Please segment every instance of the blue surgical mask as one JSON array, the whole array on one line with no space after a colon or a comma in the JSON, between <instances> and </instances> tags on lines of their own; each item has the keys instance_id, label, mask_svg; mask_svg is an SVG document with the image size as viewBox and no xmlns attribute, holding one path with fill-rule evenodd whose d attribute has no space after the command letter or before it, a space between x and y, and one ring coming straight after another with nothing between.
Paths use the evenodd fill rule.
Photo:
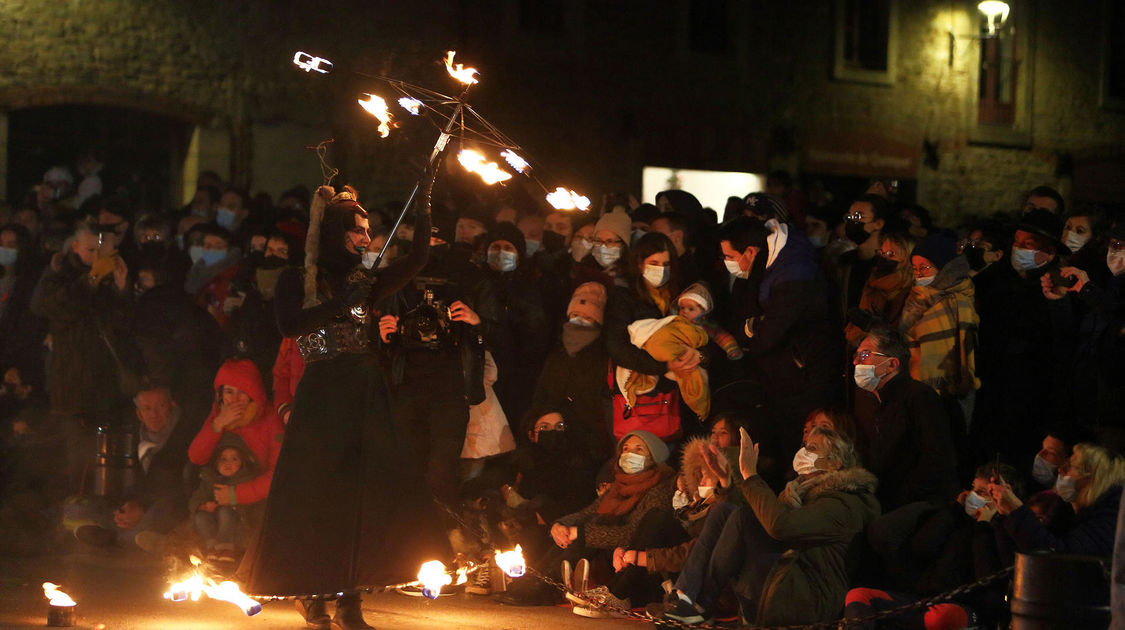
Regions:
<instances>
[{"instance_id":1,"label":"blue surgical mask","mask_svg":"<svg viewBox=\"0 0 1125 630\"><path fill-rule=\"evenodd\" d=\"M820 248L824 247L827 243L827 235L822 233L808 236L810 243L816 248Z\"/></svg>"},{"instance_id":2,"label":"blue surgical mask","mask_svg":"<svg viewBox=\"0 0 1125 630\"><path fill-rule=\"evenodd\" d=\"M593 249L593 256L600 266L604 268L608 268L618 261L622 253L622 247L619 245L612 246L604 245L595 245Z\"/></svg>"},{"instance_id":3,"label":"blue surgical mask","mask_svg":"<svg viewBox=\"0 0 1125 630\"><path fill-rule=\"evenodd\" d=\"M919 286L929 286L936 279L936 275L935 276L921 277L922 278L915 277L915 284Z\"/></svg>"},{"instance_id":4,"label":"blue surgical mask","mask_svg":"<svg viewBox=\"0 0 1125 630\"><path fill-rule=\"evenodd\" d=\"M541 247L541 241L535 240L525 239L526 252L527 256L531 256L535 254Z\"/></svg>"},{"instance_id":5,"label":"blue surgical mask","mask_svg":"<svg viewBox=\"0 0 1125 630\"><path fill-rule=\"evenodd\" d=\"M184 234L177 234L175 237L178 249L183 250L184 244Z\"/></svg>"},{"instance_id":6,"label":"blue surgical mask","mask_svg":"<svg viewBox=\"0 0 1125 630\"><path fill-rule=\"evenodd\" d=\"M14 265L18 257L18 251L16 248L0 247L0 265L7 266Z\"/></svg>"},{"instance_id":7,"label":"blue surgical mask","mask_svg":"<svg viewBox=\"0 0 1125 630\"><path fill-rule=\"evenodd\" d=\"M216 264L226 258L227 254L227 250L204 250L201 254L201 259L205 266L210 266Z\"/></svg>"},{"instance_id":8,"label":"blue surgical mask","mask_svg":"<svg viewBox=\"0 0 1125 630\"><path fill-rule=\"evenodd\" d=\"M1035 262L1035 256L1037 250L1013 247L1011 254L1011 263L1013 268L1018 271L1030 271L1041 267L1047 263L1039 264Z\"/></svg>"},{"instance_id":9,"label":"blue surgical mask","mask_svg":"<svg viewBox=\"0 0 1125 630\"><path fill-rule=\"evenodd\" d=\"M501 272L509 272L515 270L518 264L518 254L515 252L511 252L496 250L490 250L487 255L487 261L490 267Z\"/></svg>"},{"instance_id":10,"label":"blue surgical mask","mask_svg":"<svg viewBox=\"0 0 1125 630\"><path fill-rule=\"evenodd\" d=\"M1033 463L1032 476L1035 481L1045 486L1053 486L1057 478L1057 467L1044 459L1041 455L1037 454Z\"/></svg>"},{"instance_id":11,"label":"blue surgical mask","mask_svg":"<svg viewBox=\"0 0 1125 630\"><path fill-rule=\"evenodd\" d=\"M237 216L234 212L224 207L220 207L217 211L215 220L218 225L229 230L233 230L236 223Z\"/></svg>"},{"instance_id":12,"label":"blue surgical mask","mask_svg":"<svg viewBox=\"0 0 1125 630\"><path fill-rule=\"evenodd\" d=\"M188 254L191 260L192 260L193 264L199 262L203 257L204 248L200 245L194 245L189 248Z\"/></svg>"},{"instance_id":13,"label":"blue surgical mask","mask_svg":"<svg viewBox=\"0 0 1125 630\"><path fill-rule=\"evenodd\" d=\"M973 491L966 495L964 506L965 513L969 516L975 518L977 511L984 507L988 503L988 499L980 495L977 492Z\"/></svg>"}]
</instances>

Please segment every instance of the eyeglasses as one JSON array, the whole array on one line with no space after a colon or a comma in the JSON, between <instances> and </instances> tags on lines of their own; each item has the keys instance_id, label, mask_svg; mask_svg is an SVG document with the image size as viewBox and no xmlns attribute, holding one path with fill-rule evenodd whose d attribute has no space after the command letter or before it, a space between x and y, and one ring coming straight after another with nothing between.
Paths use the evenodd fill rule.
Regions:
<instances>
[{"instance_id":1,"label":"eyeglasses","mask_svg":"<svg viewBox=\"0 0 1125 630\"><path fill-rule=\"evenodd\" d=\"M937 269L933 266L929 265L922 265L918 266L914 266L913 269L916 275L920 275Z\"/></svg>"},{"instance_id":2,"label":"eyeglasses","mask_svg":"<svg viewBox=\"0 0 1125 630\"><path fill-rule=\"evenodd\" d=\"M865 222L864 219L863 214L859 212L853 212L845 216L845 220L860 222Z\"/></svg>"},{"instance_id":3,"label":"eyeglasses","mask_svg":"<svg viewBox=\"0 0 1125 630\"><path fill-rule=\"evenodd\" d=\"M625 244L621 239L603 240L595 239L590 241L593 245L598 246L619 246Z\"/></svg>"},{"instance_id":4,"label":"eyeglasses","mask_svg":"<svg viewBox=\"0 0 1125 630\"><path fill-rule=\"evenodd\" d=\"M892 250L880 250L876 252L880 256L889 260L894 260L897 262L896 258L897 254Z\"/></svg>"},{"instance_id":5,"label":"eyeglasses","mask_svg":"<svg viewBox=\"0 0 1125 630\"><path fill-rule=\"evenodd\" d=\"M536 426L534 430L536 434L543 432L564 431L568 428L565 422L561 422L554 425L548 425Z\"/></svg>"},{"instance_id":6,"label":"eyeglasses","mask_svg":"<svg viewBox=\"0 0 1125 630\"><path fill-rule=\"evenodd\" d=\"M1120 252L1125 250L1125 241L1117 239L1113 239L1108 242L1108 251L1116 253Z\"/></svg>"},{"instance_id":7,"label":"eyeglasses","mask_svg":"<svg viewBox=\"0 0 1125 630\"><path fill-rule=\"evenodd\" d=\"M868 349L864 349L856 352L853 358L859 361L865 361L871 356L891 357L889 355Z\"/></svg>"}]
</instances>

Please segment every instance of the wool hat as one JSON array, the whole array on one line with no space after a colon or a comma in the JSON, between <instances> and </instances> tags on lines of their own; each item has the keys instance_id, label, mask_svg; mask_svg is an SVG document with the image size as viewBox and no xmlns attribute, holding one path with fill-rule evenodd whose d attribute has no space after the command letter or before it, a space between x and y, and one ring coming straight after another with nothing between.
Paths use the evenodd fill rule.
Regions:
<instances>
[{"instance_id":1,"label":"wool hat","mask_svg":"<svg viewBox=\"0 0 1125 630\"><path fill-rule=\"evenodd\" d=\"M1015 229L1031 233L1049 239L1062 254L1069 254L1070 250L1061 239L1064 223L1062 219L1050 211L1042 209L1036 209L1024 214Z\"/></svg>"},{"instance_id":2,"label":"wool hat","mask_svg":"<svg viewBox=\"0 0 1125 630\"><path fill-rule=\"evenodd\" d=\"M956 254L956 242L949 234L940 232L933 232L920 242L913 251L911 255L924 257L931 262L936 269L941 270Z\"/></svg>"},{"instance_id":3,"label":"wool hat","mask_svg":"<svg viewBox=\"0 0 1125 630\"><path fill-rule=\"evenodd\" d=\"M601 217L595 226L595 236L598 231L605 230L610 231L622 241L625 245L629 245L631 241L632 224L632 220L628 214L624 211L614 210L614 211Z\"/></svg>"},{"instance_id":4,"label":"wool hat","mask_svg":"<svg viewBox=\"0 0 1125 630\"><path fill-rule=\"evenodd\" d=\"M576 288L568 305L566 313L568 318L573 315L578 315L588 320L600 324L604 322L604 311L607 299L607 291L605 286L598 282L586 282Z\"/></svg>"},{"instance_id":5,"label":"wool hat","mask_svg":"<svg viewBox=\"0 0 1125 630\"><path fill-rule=\"evenodd\" d=\"M713 308L713 299L706 285L700 282L696 282L691 285L676 298L677 306L681 300L689 299L700 305L704 313L709 313Z\"/></svg>"},{"instance_id":6,"label":"wool hat","mask_svg":"<svg viewBox=\"0 0 1125 630\"><path fill-rule=\"evenodd\" d=\"M643 430L634 430L621 437L617 444L617 451L620 452L621 448L625 441L632 436L636 436L642 439L648 448L656 464L662 464L666 462L670 454L668 446L659 438L650 432Z\"/></svg>"},{"instance_id":7,"label":"wool hat","mask_svg":"<svg viewBox=\"0 0 1125 630\"><path fill-rule=\"evenodd\" d=\"M631 220L639 222L649 223L661 215L660 211L655 205L644 203L646 204L642 204L630 213Z\"/></svg>"},{"instance_id":8,"label":"wool hat","mask_svg":"<svg viewBox=\"0 0 1125 630\"><path fill-rule=\"evenodd\" d=\"M516 226L509 222L504 221L496 224L485 236L484 241L485 250L495 241L501 240L510 242L516 249L521 259L526 256L526 241L524 235Z\"/></svg>"}]
</instances>

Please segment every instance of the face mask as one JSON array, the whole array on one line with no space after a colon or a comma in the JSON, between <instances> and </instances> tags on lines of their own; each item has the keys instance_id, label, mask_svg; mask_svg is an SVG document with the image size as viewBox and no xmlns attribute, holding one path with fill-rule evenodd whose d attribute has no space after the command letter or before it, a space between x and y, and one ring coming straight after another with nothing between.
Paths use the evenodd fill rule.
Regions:
<instances>
[{"instance_id":1,"label":"face mask","mask_svg":"<svg viewBox=\"0 0 1125 630\"><path fill-rule=\"evenodd\" d=\"M535 254L541 247L541 241L537 240L525 240L526 249L526 253L529 257Z\"/></svg>"},{"instance_id":2,"label":"face mask","mask_svg":"<svg viewBox=\"0 0 1125 630\"><path fill-rule=\"evenodd\" d=\"M636 474L644 470L646 457L642 455L634 453L621 453L618 463L620 468L627 474Z\"/></svg>"},{"instance_id":3,"label":"face mask","mask_svg":"<svg viewBox=\"0 0 1125 630\"><path fill-rule=\"evenodd\" d=\"M645 280L652 286L658 288L664 285L669 280L670 271L669 267L654 265L645 265L643 276Z\"/></svg>"},{"instance_id":4,"label":"face mask","mask_svg":"<svg viewBox=\"0 0 1125 630\"><path fill-rule=\"evenodd\" d=\"M378 252L367 250L365 250L361 257L361 262L365 269L371 269L375 264L376 260L378 256Z\"/></svg>"},{"instance_id":5,"label":"face mask","mask_svg":"<svg viewBox=\"0 0 1125 630\"><path fill-rule=\"evenodd\" d=\"M204 250L201 245L194 245L189 248L189 255L193 263L193 264L198 262L202 259Z\"/></svg>"},{"instance_id":6,"label":"face mask","mask_svg":"<svg viewBox=\"0 0 1125 630\"><path fill-rule=\"evenodd\" d=\"M1125 250L1121 251L1115 252L1111 251L1107 252L1106 262L1109 269L1114 276L1119 276L1125 273Z\"/></svg>"},{"instance_id":7,"label":"face mask","mask_svg":"<svg viewBox=\"0 0 1125 630\"><path fill-rule=\"evenodd\" d=\"M203 218L209 218L209 210L205 207L192 207L192 215Z\"/></svg>"},{"instance_id":8,"label":"face mask","mask_svg":"<svg viewBox=\"0 0 1125 630\"><path fill-rule=\"evenodd\" d=\"M636 229L632 231L630 237L630 242L631 246L635 246L636 243L647 233L643 230Z\"/></svg>"},{"instance_id":9,"label":"face mask","mask_svg":"<svg viewBox=\"0 0 1125 630\"><path fill-rule=\"evenodd\" d=\"M808 237L812 245L816 248L823 248L827 243L827 236L824 234L816 234Z\"/></svg>"},{"instance_id":10,"label":"face mask","mask_svg":"<svg viewBox=\"0 0 1125 630\"><path fill-rule=\"evenodd\" d=\"M858 245L864 243L870 237L870 233L866 231L864 223L848 219L845 223L845 234L848 239Z\"/></svg>"},{"instance_id":11,"label":"face mask","mask_svg":"<svg viewBox=\"0 0 1125 630\"><path fill-rule=\"evenodd\" d=\"M234 212L226 208L221 207L217 209L215 221L218 225L229 230L233 228L237 218Z\"/></svg>"},{"instance_id":12,"label":"face mask","mask_svg":"<svg viewBox=\"0 0 1125 630\"><path fill-rule=\"evenodd\" d=\"M919 278L915 277L915 284L919 286L927 286L931 285L936 278L936 274L935 276L931 276Z\"/></svg>"},{"instance_id":13,"label":"face mask","mask_svg":"<svg viewBox=\"0 0 1125 630\"><path fill-rule=\"evenodd\" d=\"M178 247L182 252L184 245L184 234L176 234L175 239Z\"/></svg>"},{"instance_id":14,"label":"face mask","mask_svg":"<svg viewBox=\"0 0 1125 630\"><path fill-rule=\"evenodd\" d=\"M1038 264L1034 261L1037 250L1013 247L1011 254L1011 263L1014 269L1018 271L1027 271L1039 268L1047 263Z\"/></svg>"},{"instance_id":15,"label":"face mask","mask_svg":"<svg viewBox=\"0 0 1125 630\"><path fill-rule=\"evenodd\" d=\"M715 487L711 486L704 486L700 485L702 486L698 486L698 493L701 499L706 499L710 497L714 494Z\"/></svg>"},{"instance_id":16,"label":"face mask","mask_svg":"<svg viewBox=\"0 0 1125 630\"><path fill-rule=\"evenodd\" d=\"M279 256L269 255L264 257L260 267L266 269L275 269L283 267L287 261Z\"/></svg>"},{"instance_id":17,"label":"face mask","mask_svg":"<svg viewBox=\"0 0 1125 630\"><path fill-rule=\"evenodd\" d=\"M607 268L617 262L621 255L622 250L622 246L616 246L598 245L593 248L593 256L600 266Z\"/></svg>"},{"instance_id":18,"label":"face mask","mask_svg":"<svg viewBox=\"0 0 1125 630\"><path fill-rule=\"evenodd\" d=\"M808 451L806 448L802 447L795 455L793 461L793 469L800 475L807 475L816 472L815 462L818 458L817 454Z\"/></svg>"},{"instance_id":19,"label":"face mask","mask_svg":"<svg viewBox=\"0 0 1125 630\"><path fill-rule=\"evenodd\" d=\"M1074 253L1081 249L1091 238L1089 235L1081 236L1074 232L1070 232L1065 239L1064 242L1073 254Z\"/></svg>"},{"instance_id":20,"label":"face mask","mask_svg":"<svg viewBox=\"0 0 1125 630\"><path fill-rule=\"evenodd\" d=\"M691 502L687 494L680 490L676 490L672 499L672 506L674 510L678 510L689 505Z\"/></svg>"},{"instance_id":21,"label":"face mask","mask_svg":"<svg viewBox=\"0 0 1125 630\"><path fill-rule=\"evenodd\" d=\"M518 262L518 254L514 252L500 251L489 251L487 255L487 261L490 267L501 272L509 272L516 269Z\"/></svg>"},{"instance_id":22,"label":"face mask","mask_svg":"<svg viewBox=\"0 0 1125 630\"><path fill-rule=\"evenodd\" d=\"M855 365L854 376L854 380L857 386L867 391L872 392L876 391L882 377L876 376L875 372L878 365Z\"/></svg>"},{"instance_id":23,"label":"face mask","mask_svg":"<svg viewBox=\"0 0 1125 630\"><path fill-rule=\"evenodd\" d=\"M588 328L596 327L597 323L580 316L573 316L567 322L573 325Z\"/></svg>"},{"instance_id":24,"label":"face mask","mask_svg":"<svg viewBox=\"0 0 1125 630\"><path fill-rule=\"evenodd\" d=\"M748 271L743 271L738 261L736 260L724 260L724 264L729 274L734 277L744 279L748 277Z\"/></svg>"},{"instance_id":25,"label":"face mask","mask_svg":"<svg viewBox=\"0 0 1125 630\"><path fill-rule=\"evenodd\" d=\"M589 254L593 247L591 241L585 238L575 238L572 242L570 248L571 255L575 262L579 262Z\"/></svg>"},{"instance_id":26,"label":"face mask","mask_svg":"<svg viewBox=\"0 0 1125 630\"><path fill-rule=\"evenodd\" d=\"M161 258L164 256L166 250L164 242L155 241L147 242L139 244L139 250L142 256L150 259Z\"/></svg>"},{"instance_id":27,"label":"face mask","mask_svg":"<svg viewBox=\"0 0 1125 630\"><path fill-rule=\"evenodd\" d=\"M974 491L966 495L964 506L965 513L969 516L975 518L977 511L985 507L989 500Z\"/></svg>"},{"instance_id":28,"label":"face mask","mask_svg":"<svg viewBox=\"0 0 1125 630\"><path fill-rule=\"evenodd\" d=\"M964 254L971 269L975 271L979 271L985 268L988 264L984 259L985 250L975 247L965 247Z\"/></svg>"},{"instance_id":29,"label":"face mask","mask_svg":"<svg viewBox=\"0 0 1125 630\"><path fill-rule=\"evenodd\" d=\"M0 247L0 265L7 266L15 264L18 256L18 250L14 248L4 247Z\"/></svg>"},{"instance_id":30,"label":"face mask","mask_svg":"<svg viewBox=\"0 0 1125 630\"><path fill-rule=\"evenodd\" d=\"M536 443L541 448L549 452L557 452L565 449L566 445L566 431L541 431L537 434Z\"/></svg>"},{"instance_id":31,"label":"face mask","mask_svg":"<svg viewBox=\"0 0 1125 630\"><path fill-rule=\"evenodd\" d=\"M1077 490L1074 478L1067 475L1057 478L1055 485L1055 489L1060 498L1068 503L1075 501L1077 494Z\"/></svg>"},{"instance_id":32,"label":"face mask","mask_svg":"<svg viewBox=\"0 0 1125 630\"><path fill-rule=\"evenodd\" d=\"M880 276L884 276L894 272L899 267L899 262L880 256L876 256L873 261L873 274Z\"/></svg>"},{"instance_id":33,"label":"face mask","mask_svg":"<svg viewBox=\"0 0 1125 630\"><path fill-rule=\"evenodd\" d=\"M1035 481L1045 486L1053 486L1057 478L1057 467L1046 460L1040 455L1037 454L1034 461L1032 471L1032 476Z\"/></svg>"},{"instance_id":34,"label":"face mask","mask_svg":"<svg viewBox=\"0 0 1125 630\"><path fill-rule=\"evenodd\" d=\"M262 295L265 300L269 300L273 299L274 294L278 280L283 270L282 268L260 268L255 271L255 278L257 286Z\"/></svg>"},{"instance_id":35,"label":"face mask","mask_svg":"<svg viewBox=\"0 0 1125 630\"><path fill-rule=\"evenodd\" d=\"M201 253L201 259L206 266L210 266L222 261L227 255L227 250L203 250Z\"/></svg>"}]
</instances>

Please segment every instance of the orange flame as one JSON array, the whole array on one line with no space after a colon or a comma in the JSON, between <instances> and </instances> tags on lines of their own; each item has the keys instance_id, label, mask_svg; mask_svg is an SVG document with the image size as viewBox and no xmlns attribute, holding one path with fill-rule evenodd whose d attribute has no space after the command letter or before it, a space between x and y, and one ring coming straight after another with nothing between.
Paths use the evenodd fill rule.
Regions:
<instances>
[{"instance_id":1,"label":"orange flame","mask_svg":"<svg viewBox=\"0 0 1125 630\"><path fill-rule=\"evenodd\" d=\"M458 160L467 171L476 173L484 180L486 184L491 185L511 179L513 175L503 170L494 162L485 162L486 158L476 151L469 149L462 149L458 155Z\"/></svg>"},{"instance_id":2,"label":"orange flame","mask_svg":"<svg viewBox=\"0 0 1125 630\"><path fill-rule=\"evenodd\" d=\"M456 51L448 51L444 61L447 71L451 77L466 85L476 84L480 81L474 77L478 72L474 67L464 68L462 64L453 65L453 61Z\"/></svg>"},{"instance_id":3,"label":"orange flame","mask_svg":"<svg viewBox=\"0 0 1125 630\"><path fill-rule=\"evenodd\" d=\"M526 563L522 553L521 545L517 545L514 550L505 552L495 551L495 560L498 567L509 577L516 578L523 576L526 571Z\"/></svg>"},{"instance_id":4,"label":"orange flame","mask_svg":"<svg viewBox=\"0 0 1125 630\"><path fill-rule=\"evenodd\" d=\"M590 206L590 199L581 195L572 190L568 190L562 187L558 187L555 191L547 194L545 199L555 208L561 210L576 210L586 211Z\"/></svg>"},{"instance_id":5,"label":"orange flame","mask_svg":"<svg viewBox=\"0 0 1125 630\"><path fill-rule=\"evenodd\" d=\"M423 586L423 594L430 599L436 599L440 594L442 587L452 584L453 578L447 573L445 565L440 561L435 560L424 563L417 574L418 580Z\"/></svg>"},{"instance_id":6,"label":"orange flame","mask_svg":"<svg viewBox=\"0 0 1125 630\"><path fill-rule=\"evenodd\" d=\"M49 599L50 606L72 607L77 604L67 593L58 590L59 585L50 582L46 582L42 584L44 595Z\"/></svg>"},{"instance_id":7,"label":"orange flame","mask_svg":"<svg viewBox=\"0 0 1125 630\"><path fill-rule=\"evenodd\" d=\"M508 164L514 169L520 173L524 173L526 169L530 166L528 162L520 156L512 151L507 149L501 152L501 157L504 157Z\"/></svg>"},{"instance_id":8,"label":"orange flame","mask_svg":"<svg viewBox=\"0 0 1125 630\"><path fill-rule=\"evenodd\" d=\"M367 93L368 100L361 99L357 101L366 111L378 119L380 122L378 129L382 137L385 138L389 135L392 118L385 100L377 95Z\"/></svg>"},{"instance_id":9,"label":"orange flame","mask_svg":"<svg viewBox=\"0 0 1125 630\"><path fill-rule=\"evenodd\" d=\"M415 116L419 115L423 103L418 99L407 97L403 97L398 100L398 104Z\"/></svg>"},{"instance_id":10,"label":"orange flame","mask_svg":"<svg viewBox=\"0 0 1125 630\"><path fill-rule=\"evenodd\" d=\"M168 591L164 594L164 598L176 602L180 602L188 600L199 601L204 594L215 600L228 602L237 606L248 616L253 616L261 612L262 607L260 603L242 592L237 584L231 581L224 581L219 583L201 574L197 568L191 576L181 581L171 584ZM193 554L190 558L191 563L198 568L201 564L201 560Z\"/></svg>"}]
</instances>

